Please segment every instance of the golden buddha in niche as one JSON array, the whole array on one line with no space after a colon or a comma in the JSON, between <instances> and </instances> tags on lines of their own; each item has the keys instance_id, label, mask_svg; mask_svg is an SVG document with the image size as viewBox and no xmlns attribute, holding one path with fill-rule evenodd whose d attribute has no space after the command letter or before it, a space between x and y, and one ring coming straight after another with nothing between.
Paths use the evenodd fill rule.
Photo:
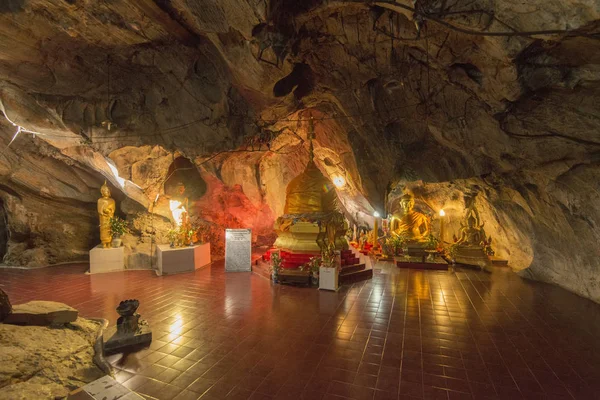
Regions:
<instances>
[{"instance_id":1,"label":"golden buddha in niche","mask_svg":"<svg viewBox=\"0 0 600 400\"><path fill-rule=\"evenodd\" d=\"M393 216L393 221L392 230L395 235L403 237L409 241L418 242L424 242L430 231L429 222L429 218L425 215L418 211L414 210L415 199L411 194L405 193L400 200L400 206L402 210L402 214L397 214Z\"/></svg>"},{"instance_id":2,"label":"golden buddha in niche","mask_svg":"<svg viewBox=\"0 0 600 400\"><path fill-rule=\"evenodd\" d=\"M468 209L465 216L466 223L461 223L461 228L459 232L459 237L456 244L462 246L480 246L486 239L486 234L483 228L484 223L481 223L478 211L474 205Z\"/></svg>"},{"instance_id":3,"label":"golden buddha in niche","mask_svg":"<svg viewBox=\"0 0 600 400\"><path fill-rule=\"evenodd\" d=\"M100 237L102 244L104 248L109 248L111 244L112 238L110 227L110 220L114 215L116 208L115 201L111 197L111 192L105 181L101 188L102 197L97 201L97 209L99 217Z\"/></svg>"}]
</instances>

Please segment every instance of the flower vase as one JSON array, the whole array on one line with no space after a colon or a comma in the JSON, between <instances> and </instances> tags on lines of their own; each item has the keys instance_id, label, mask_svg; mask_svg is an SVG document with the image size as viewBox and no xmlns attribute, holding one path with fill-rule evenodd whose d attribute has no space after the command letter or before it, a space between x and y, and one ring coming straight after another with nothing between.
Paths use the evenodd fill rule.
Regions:
<instances>
[{"instance_id":1,"label":"flower vase","mask_svg":"<svg viewBox=\"0 0 600 400\"><path fill-rule=\"evenodd\" d=\"M319 284L319 276L317 275L311 275L311 285L314 286L318 286Z\"/></svg>"},{"instance_id":2,"label":"flower vase","mask_svg":"<svg viewBox=\"0 0 600 400\"><path fill-rule=\"evenodd\" d=\"M121 247L122 241L121 237L117 235L114 235L112 240L111 245L113 248L117 248Z\"/></svg>"}]
</instances>

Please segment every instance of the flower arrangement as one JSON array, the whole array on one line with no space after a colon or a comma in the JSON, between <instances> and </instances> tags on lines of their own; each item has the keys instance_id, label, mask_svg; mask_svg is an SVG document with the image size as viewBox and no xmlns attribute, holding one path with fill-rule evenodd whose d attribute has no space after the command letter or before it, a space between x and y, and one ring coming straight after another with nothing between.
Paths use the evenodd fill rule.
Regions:
<instances>
[{"instance_id":1,"label":"flower arrangement","mask_svg":"<svg viewBox=\"0 0 600 400\"><path fill-rule=\"evenodd\" d=\"M274 252L272 253L271 254L271 272L273 281L277 282L279 273L282 267L282 261L283 261L280 256L279 252Z\"/></svg>"},{"instance_id":2,"label":"flower arrangement","mask_svg":"<svg viewBox=\"0 0 600 400\"><path fill-rule=\"evenodd\" d=\"M430 233L427 237L426 248L429 250L436 250L438 246L439 240L434 236Z\"/></svg>"},{"instance_id":3,"label":"flower arrangement","mask_svg":"<svg viewBox=\"0 0 600 400\"><path fill-rule=\"evenodd\" d=\"M312 285L318 285L319 279L319 272L322 261L321 257L316 256L310 258L309 262L301 266L300 269L302 271L309 271Z\"/></svg>"},{"instance_id":4,"label":"flower arrangement","mask_svg":"<svg viewBox=\"0 0 600 400\"><path fill-rule=\"evenodd\" d=\"M392 249L393 253L393 255L397 256L401 254L403 252L403 248L406 241L404 237L396 235L392 235L389 239L390 241L390 245Z\"/></svg>"},{"instance_id":5,"label":"flower arrangement","mask_svg":"<svg viewBox=\"0 0 600 400\"><path fill-rule=\"evenodd\" d=\"M119 237L123 235L128 232L127 222L124 220L118 217L111 217L109 222L111 235L114 237Z\"/></svg>"},{"instance_id":6,"label":"flower arrangement","mask_svg":"<svg viewBox=\"0 0 600 400\"><path fill-rule=\"evenodd\" d=\"M485 238L482 242L482 245L486 254L486 255L490 256L490 257L495 255L495 251L493 250L491 246L492 242L492 239L490 235L486 240Z\"/></svg>"},{"instance_id":7,"label":"flower arrangement","mask_svg":"<svg viewBox=\"0 0 600 400\"><path fill-rule=\"evenodd\" d=\"M177 229L170 229L167 234L168 239L171 247L175 247L179 232Z\"/></svg>"},{"instance_id":8,"label":"flower arrangement","mask_svg":"<svg viewBox=\"0 0 600 400\"><path fill-rule=\"evenodd\" d=\"M335 268L336 266L335 258L336 258L334 245L331 242L328 247L322 251L321 260L321 266L327 268Z\"/></svg>"}]
</instances>

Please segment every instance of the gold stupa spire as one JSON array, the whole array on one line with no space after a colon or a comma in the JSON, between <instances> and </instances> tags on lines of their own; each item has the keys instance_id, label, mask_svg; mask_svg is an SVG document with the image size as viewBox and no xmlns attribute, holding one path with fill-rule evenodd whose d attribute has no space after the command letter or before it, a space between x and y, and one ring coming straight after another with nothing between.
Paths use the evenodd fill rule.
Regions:
<instances>
[{"instance_id":1,"label":"gold stupa spire","mask_svg":"<svg viewBox=\"0 0 600 400\"><path fill-rule=\"evenodd\" d=\"M309 120L309 127L307 137L309 141L309 160L304 171L289 183L286 190L286 201L284 209L284 214L303 214L321 212L328 212L336 210L337 204L336 202L337 196L330 181L323 175L314 162L314 148L313 144L314 132L314 122L312 116Z\"/></svg>"},{"instance_id":2,"label":"gold stupa spire","mask_svg":"<svg viewBox=\"0 0 600 400\"><path fill-rule=\"evenodd\" d=\"M309 120L308 141L309 139L309 161L313 161L314 159L314 149L313 145L314 131L314 117L311 116Z\"/></svg>"}]
</instances>

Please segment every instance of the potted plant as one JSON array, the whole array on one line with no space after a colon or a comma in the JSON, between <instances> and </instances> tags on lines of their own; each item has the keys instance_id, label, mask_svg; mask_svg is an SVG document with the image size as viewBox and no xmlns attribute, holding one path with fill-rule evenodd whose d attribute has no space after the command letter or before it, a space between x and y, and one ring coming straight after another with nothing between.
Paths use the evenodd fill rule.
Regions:
<instances>
[{"instance_id":1,"label":"potted plant","mask_svg":"<svg viewBox=\"0 0 600 400\"><path fill-rule=\"evenodd\" d=\"M170 229L167 234L168 239L170 243L170 247L173 248L177 247L176 246L176 242L178 235L178 230L176 229Z\"/></svg>"},{"instance_id":2,"label":"potted plant","mask_svg":"<svg viewBox=\"0 0 600 400\"><path fill-rule=\"evenodd\" d=\"M338 291L339 286L339 275L337 258L339 253L337 255L333 244L330 244L326 249L322 251L321 262L319 269L319 288L321 289Z\"/></svg>"},{"instance_id":3,"label":"potted plant","mask_svg":"<svg viewBox=\"0 0 600 400\"><path fill-rule=\"evenodd\" d=\"M195 241L195 232L193 229L189 229L187 232L188 246L193 246Z\"/></svg>"},{"instance_id":4,"label":"potted plant","mask_svg":"<svg viewBox=\"0 0 600 400\"><path fill-rule=\"evenodd\" d=\"M311 279L311 283L314 287L319 285L319 271L321 264L321 258L319 257L311 257L307 266L309 270Z\"/></svg>"},{"instance_id":5,"label":"potted plant","mask_svg":"<svg viewBox=\"0 0 600 400\"><path fill-rule=\"evenodd\" d=\"M435 260L435 256L438 252L437 248L438 246L439 241L436 237L431 234L430 233L427 237L426 247L425 251L429 254L427 258L431 261Z\"/></svg>"},{"instance_id":6,"label":"potted plant","mask_svg":"<svg viewBox=\"0 0 600 400\"><path fill-rule=\"evenodd\" d=\"M275 252L271 253L271 276L274 283L278 283L278 276L281 269L282 260L280 256L279 252Z\"/></svg>"},{"instance_id":7,"label":"potted plant","mask_svg":"<svg viewBox=\"0 0 600 400\"><path fill-rule=\"evenodd\" d=\"M111 217L109 222L110 226L110 231L113 238L112 243L112 248L117 248L121 246L122 242L121 236L128 231L127 226L127 222L119 217Z\"/></svg>"}]
</instances>

